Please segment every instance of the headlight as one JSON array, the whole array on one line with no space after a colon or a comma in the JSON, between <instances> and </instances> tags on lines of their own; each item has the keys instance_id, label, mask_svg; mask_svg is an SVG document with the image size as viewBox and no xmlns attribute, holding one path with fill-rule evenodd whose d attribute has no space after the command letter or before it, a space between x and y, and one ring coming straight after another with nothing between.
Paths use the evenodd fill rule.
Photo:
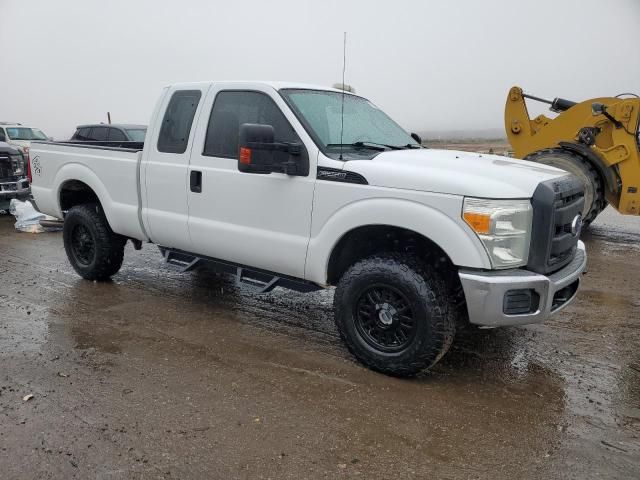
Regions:
<instances>
[{"instance_id":1,"label":"headlight","mask_svg":"<svg viewBox=\"0 0 640 480\"><path fill-rule=\"evenodd\" d=\"M24 163L21 155L12 155L11 157L13 173L18 176L23 175L24 173Z\"/></svg>"},{"instance_id":2,"label":"headlight","mask_svg":"<svg viewBox=\"0 0 640 480\"><path fill-rule=\"evenodd\" d=\"M467 224L474 230L483 244L490 258L492 266L497 269L524 266L527 262L531 237L532 215L532 208L529 200L499 200L472 198L465 198L462 215Z\"/></svg>"}]
</instances>

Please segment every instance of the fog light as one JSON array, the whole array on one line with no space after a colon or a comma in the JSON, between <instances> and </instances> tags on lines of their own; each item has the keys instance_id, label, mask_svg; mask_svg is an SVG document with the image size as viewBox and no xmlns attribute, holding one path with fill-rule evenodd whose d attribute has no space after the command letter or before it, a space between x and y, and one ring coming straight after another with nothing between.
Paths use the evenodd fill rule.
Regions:
<instances>
[{"instance_id":1,"label":"fog light","mask_svg":"<svg viewBox=\"0 0 640 480\"><path fill-rule=\"evenodd\" d=\"M509 315L517 315L535 313L539 307L540 298L537 292L532 289L515 289L506 292L503 301L503 313Z\"/></svg>"}]
</instances>

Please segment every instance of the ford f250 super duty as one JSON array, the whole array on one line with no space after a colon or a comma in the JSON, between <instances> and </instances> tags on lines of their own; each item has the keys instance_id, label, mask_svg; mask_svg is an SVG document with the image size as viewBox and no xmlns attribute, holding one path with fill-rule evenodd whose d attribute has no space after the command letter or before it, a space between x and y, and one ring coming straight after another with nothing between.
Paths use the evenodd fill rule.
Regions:
<instances>
[{"instance_id":1,"label":"ford f250 super duty","mask_svg":"<svg viewBox=\"0 0 640 480\"><path fill-rule=\"evenodd\" d=\"M71 265L82 277L92 280L106 280L120 270L125 243L130 240L137 249L144 242L157 243L166 261L189 270L203 261L236 276L236 282L267 292L277 286L306 291L335 286L334 304L337 329L351 352L369 368L395 375L413 375L434 365L450 347L459 321L489 327L542 322L573 300L586 264L585 247L579 240L583 194L580 180L557 168L498 156L426 149L367 99L338 90L294 84L263 82L206 82L174 85L165 88L153 112L144 144L92 145L34 141L31 148L32 191L39 211L64 219L63 241Z\"/></svg>"}]
</instances>

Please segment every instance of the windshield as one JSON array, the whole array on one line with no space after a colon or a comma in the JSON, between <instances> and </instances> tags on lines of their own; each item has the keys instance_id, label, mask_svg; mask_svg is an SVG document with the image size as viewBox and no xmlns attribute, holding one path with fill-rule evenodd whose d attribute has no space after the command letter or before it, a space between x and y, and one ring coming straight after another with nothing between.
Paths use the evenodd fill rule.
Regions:
<instances>
[{"instance_id":1,"label":"windshield","mask_svg":"<svg viewBox=\"0 0 640 480\"><path fill-rule=\"evenodd\" d=\"M47 136L40 130L35 128L21 127L11 127L6 129L8 137L12 140L23 140L27 141L34 140L47 140Z\"/></svg>"},{"instance_id":2,"label":"windshield","mask_svg":"<svg viewBox=\"0 0 640 480\"><path fill-rule=\"evenodd\" d=\"M343 93L317 90L285 89L281 93L306 127L323 152L332 158L339 158L341 147L345 155L354 156L373 156L384 150L402 148L416 148L420 145L405 131L381 110L364 98L349 94L344 94L344 120L342 120L342 109ZM344 123L342 134L342 121Z\"/></svg>"},{"instance_id":3,"label":"windshield","mask_svg":"<svg viewBox=\"0 0 640 480\"><path fill-rule=\"evenodd\" d=\"M144 142L146 134L146 129L126 129L126 131L131 141L140 142Z\"/></svg>"}]
</instances>

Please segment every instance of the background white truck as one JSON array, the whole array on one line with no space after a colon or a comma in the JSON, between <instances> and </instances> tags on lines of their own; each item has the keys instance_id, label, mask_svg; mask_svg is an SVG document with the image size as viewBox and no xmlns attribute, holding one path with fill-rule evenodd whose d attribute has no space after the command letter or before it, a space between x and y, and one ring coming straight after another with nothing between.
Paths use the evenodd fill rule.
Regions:
<instances>
[{"instance_id":1,"label":"background white truck","mask_svg":"<svg viewBox=\"0 0 640 480\"><path fill-rule=\"evenodd\" d=\"M413 375L434 365L450 347L458 321L484 326L517 325L542 321L574 299L586 261L584 246L579 240L583 194L580 182L566 172L550 167L502 157L426 149L368 100L342 91L295 84L260 82L208 82L172 85L164 90L151 118L144 146L129 149L34 141L31 148L32 192L40 211L64 219L64 245L72 266L85 279L104 280L120 269L127 239L138 249L144 241L158 244L166 260L189 269L204 261L236 275L237 281L267 292L278 285L303 291L336 286L334 301L336 326L351 352L372 369L395 375Z\"/></svg>"}]
</instances>

